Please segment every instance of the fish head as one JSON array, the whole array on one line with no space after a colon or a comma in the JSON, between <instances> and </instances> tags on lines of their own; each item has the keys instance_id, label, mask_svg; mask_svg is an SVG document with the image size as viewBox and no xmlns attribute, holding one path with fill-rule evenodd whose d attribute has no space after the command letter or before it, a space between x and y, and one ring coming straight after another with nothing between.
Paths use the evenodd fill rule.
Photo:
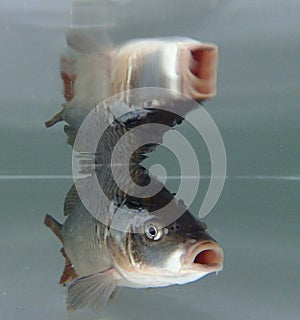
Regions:
<instances>
[{"instance_id":1,"label":"fish head","mask_svg":"<svg viewBox=\"0 0 300 320\"><path fill-rule=\"evenodd\" d=\"M155 287L166 286L174 284L183 284L197 280L210 273L222 270L223 264L223 252L221 248L217 243L206 231L206 224L195 218L188 210L176 220L165 227L160 218L149 213L143 213L127 220L126 228L119 230L111 228L108 240L108 245L112 260L115 267L126 281L128 286L139 287Z\"/></svg>"}]
</instances>

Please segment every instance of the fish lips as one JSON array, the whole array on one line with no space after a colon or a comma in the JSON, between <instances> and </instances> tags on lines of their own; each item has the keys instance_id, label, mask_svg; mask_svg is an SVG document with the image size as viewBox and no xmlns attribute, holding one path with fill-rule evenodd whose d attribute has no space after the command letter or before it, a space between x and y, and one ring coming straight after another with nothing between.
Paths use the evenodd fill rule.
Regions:
<instances>
[{"instance_id":1,"label":"fish lips","mask_svg":"<svg viewBox=\"0 0 300 320\"><path fill-rule=\"evenodd\" d=\"M184 257L184 263L185 269L188 269L192 271L204 273L218 272L223 269L223 263L224 255L223 251L219 245L215 241L207 240L199 242L199 240L191 240L186 243L186 253Z\"/></svg>"}]
</instances>

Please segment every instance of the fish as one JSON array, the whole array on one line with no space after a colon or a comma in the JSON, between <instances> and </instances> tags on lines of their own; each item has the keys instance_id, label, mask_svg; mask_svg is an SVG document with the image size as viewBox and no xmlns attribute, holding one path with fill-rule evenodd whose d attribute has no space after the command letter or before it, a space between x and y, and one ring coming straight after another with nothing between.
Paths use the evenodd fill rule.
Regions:
<instances>
[{"instance_id":1,"label":"fish","mask_svg":"<svg viewBox=\"0 0 300 320\"><path fill-rule=\"evenodd\" d=\"M144 288L186 284L197 280L213 272L220 272L223 267L223 251L216 241L206 231L206 224L193 216L184 203L167 189L162 182L141 165L145 153L150 152L160 143L163 133L146 129L141 125L156 122L165 123L167 128L174 126L182 120L181 116L158 109L136 109L128 106L127 112L108 126L97 148L95 158L83 161L88 176L80 179L72 186L66 197L64 205L65 222L61 224L48 214L43 222L50 228L63 244L61 251L65 259L65 267L59 283L68 285L67 304L68 310L73 311L86 307L100 309L106 305L121 287ZM156 143L139 148L132 156L129 168L131 179L127 179L124 175L127 164L126 159L117 166L117 176L126 181L126 191L119 186L112 175L111 160L115 144L126 132L131 134L121 147L128 149L130 144L134 150L138 147L141 134L151 134L157 138ZM91 212L79 195L85 189L93 203L91 207L97 209ZM106 115L110 114L110 105L106 109L98 108L98 125L102 125ZM159 191L152 195L150 191L139 191L139 186L148 185L149 180L153 189ZM95 177L103 189L103 194L90 183ZM69 128L67 132L74 148L72 135L77 131ZM142 127L142 131L131 131L134 126Z\"/></svg>"},{"instance_id":2,"label":"fish","mask_svg":"<svg viewBox=\"0 0 300 320\"><path fill-rule=\"evenodd\" d=\"M46 127L52 127L56 122L65 121L74 128L78 129L88 113L104 100L119 93L138 88L151 87L165 88L180 93L186 97L201 103L214 97L216 93L218 58L218 48L215 44L202 42L186 37L177 37L130 40L117 46L113 44L109 38L101 30L94 36L79 28L72 28L67 32L66 39L69 51L61 56L60 73L63 84L63 93L65 100L62 110L49 120L45 122Z\"/></svg>"},{"instance_id":3,"label":"fish","mask_svg":"<svg viewBox=\"0 0 300 320\"><path fill-rule=\"evenodd\" d=\"M211 273L222 271L224 255L223 251L214 238L209 235L206 224L192 214L182 200L168 190L160 180L143 167L142 162L162 141L163 135L169 130L182 122L186 114L199 106L192 99L203 100L211 98L215 93L216 46L207 44L203 45L189 39L135 41L113 50L106 51L87 42L86 38L73 30L67 37L68 44L78 51L82 50L82 55L77 61L62 56L61 73L63 81L65 102L61 111L45 124L49 127L62 120L66 122L65 131L68 137L68 142L80 159L82 178L78 179L66 195L64 206L65 221L61 223L47 213L44 223L62 242L61 252L65 260L65 266L60 280L61 284L67 286L67 308L71 311L87 307L100 309L116 296L121 287L144 288L181 285L195 281ZM175 83L172 71L168 73L157 59L171 52L177 62L181 60L181 69L186 65L187 74L181 71ZM150 87L154 84L158 85L157 79L164 79L167 89L180 88L178 92ZM114 156L116 142L125 137L118 153ZM164 72L157 78L153 73L153 67ZM117 175L127 188L122 188L115 180ZM94 187L93 181L97 181L104 192ZM159 129L150 129L153 123L160 125ZM100 140L97 131L105 128ZM151 143L143 143L143 139L151 137ZM128 150L133 150L129 160L126 156ZM190 99L182 99L182 93L189 95ZM86 202L83 195L89 195L90 203ZM176 63L171 68L173 72L178 67ZM113 94L114 98L101 102ZM135 56L140 58L130 65ZM92 83L92 87L88 89L88 83ZM146 90L138 88L146 85ZM151 185L148 189L139 188ZM83 126L89 130L84 133ZM93 117L89 118L91 109ZM125 174L128 168L129 176Z\"/></svg>"},{"instance_id":4,"label":"fish","mask_svg":"<svg viewBox=\"0 0 300 320\"><path fill-rule=\"evenodd\" d=\"M67 306L69 311L89 307L100 309L105 306L121 287L144 288L186 284L197 280L212 272L219 272L223 266L223 251L217 243L206 231L205 223L197 219L187 210L176 220L165 227L157 215L153 215L145 203L139 209L130 208L130 204L124 204L116 211L110 212L112 222L104 224L90 214L81 201L73 185L66 198L65 209L66 220L62 225L49 215L46 215L44 222L46 226L50 228L63 244L62 253L65 258L65 267L60 280L61 284L68 285ZM122 222L122 229L114 227ZM183 204L177 202L178 207ZM170 196L167 190L163 191Z\"/></svg>"}]
</instances>

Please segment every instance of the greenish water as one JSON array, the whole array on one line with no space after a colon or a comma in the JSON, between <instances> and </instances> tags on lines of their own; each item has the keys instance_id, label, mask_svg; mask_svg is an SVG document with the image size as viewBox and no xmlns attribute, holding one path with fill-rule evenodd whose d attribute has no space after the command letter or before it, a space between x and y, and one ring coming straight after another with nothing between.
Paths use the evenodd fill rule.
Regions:
<instances>
[{"instance_id":1,"label":"greenish water","mask_svg":"<svg viewBox=\"0 0 300 320\"><path fill-rule=\"evenodd\" d=\"M65 195L71 185L71 148L66 143L62 123L47 130L42 123L59 110L62 100L59 73L59 57L64 45L64 33L70 22L68 1L47 2L46 12L33 1L21 8L14 0L10 9L7 2L0 13L1 41L0 49L1 65L0 128L0 197L1 201L0 246L0 319L34 320L45 318L50 320L73 319L151 319L155 318L219 320L298 319L300 312L300 256L299 252L300 234L300 207L299 203L300 169L299 83L300 65L299 60L300 10L297 1L229 1L208 1L206 5L199 5L199 21L196 17L197 1L188 1L191 10L184 9L178 0L171 13L177 20L159 18L167 16L170 1L163 2L161 13L155 16L155 26L146 21L143 30L134 28L136 22L119 34L120 38L137 36L181 34L217 43L221 52L218 77L218 96L204 105L215 121L222 135L226 149L228 163L226 183L222 194L215 208L206 218L209 232L218 240L225 253L224 269L218 276L210 275L198 282L183 286L144 290L123 289L117 300L98 315L90 311L82 311L68 316L65 307L65 289L57 284L65 262L59 252L60 244L43 224L44 215L48 212L63 222L62 208ZM197 215L207 183L205 178L191 209ZM206 156L200 146L197 151L204 174L210 174ZM197 145L197 138L186 124L180 130ZM168 182L171 189L176 187L176 179ZM158 152L150 160L154 162L162 154ZM180 25L180 12L184 13L184 22ZM197 117L197 110L188 117ZM142 10L143 5L138 5L136 11ZM161 162L169 162L165 155ZM151 8L148 1L144 8ZM171 160L168 165L177 166Z\"/></svg>"},{"instance_id":2,"label":"greenish water","mask_svg":"<svg viewBox=\"0 0 300 320\"><path fill-rule=\"evenodd\" d=\"M71 316L75 319L152 319L156 317L183 319L187 313L192 317L203 319L226 319L231 317L253 319L297 319L299 307L299 269L300 259L298 254L299 240L299 229L298 182L281 181L227 179L224 191L216 208L205 220L208 224L210 233L219 241L225 252L225 268L218 276L210 275L198 282L184 286L146 290L122 289L120 296L98 316L88 311L81 311ZM62 319L69 318L65 310L65 289L59 286L58 282L64 263L59 251L60 245L56 238L43 225L43 214L50 213L63 220L62 205L65 193L71 184L71 180L30 179L20 180L0 181L3 212L0 228L1 236L1 312L5 320L7 314L13 315L12 319L37 319L46 314L49 319Z\"/></svg>"}]
</instances>

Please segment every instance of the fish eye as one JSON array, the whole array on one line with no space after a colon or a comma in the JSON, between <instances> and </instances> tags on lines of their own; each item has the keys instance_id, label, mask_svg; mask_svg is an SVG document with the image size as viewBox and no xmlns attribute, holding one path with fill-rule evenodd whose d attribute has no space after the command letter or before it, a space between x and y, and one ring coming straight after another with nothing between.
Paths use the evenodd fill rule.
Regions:
<instances>
[{"instance_id":1,"label":"fish eye","mask_svg":"<svg viewBox=\"0 0 300 320\"><path fill-rule=\"evenodd\" d=\"M158 240L162 237L163 233L161 229L160 229L154 224L152 223L145 226L145 234L148 239L153 240Z\"/></svg>"}]
</instances>

